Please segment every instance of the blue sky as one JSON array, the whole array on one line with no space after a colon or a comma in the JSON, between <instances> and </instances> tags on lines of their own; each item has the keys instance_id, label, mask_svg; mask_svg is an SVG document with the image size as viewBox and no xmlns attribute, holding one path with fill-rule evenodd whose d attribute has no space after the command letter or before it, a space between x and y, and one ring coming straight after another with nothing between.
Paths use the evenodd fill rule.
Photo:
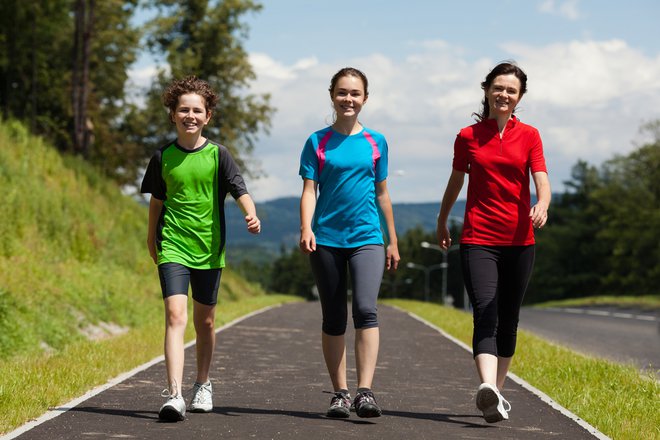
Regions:
<instances>
[{"instance_id":1,"label":"blue sky","mask_svg":"<svg viewBox=\"0 0 660 440\"><path fill-rule=\"evenodd\" d=\"M257 77L250 90L254 93L270 93L276 110L270 135L261 135L254 155L267 176L247 182L256 202L284 196L299 196L302 185L297 173L300 151L309 133L325 126L332 116L327 88L331 76L343 66L354 66L366 72L370 82L370 97L360 116L361 123L386 135L390 149L390 176L387 181L394 202L439 202L451 169L454 137L461 127L472 124L471 112L477 111L482 95L479 84L494 65L506 59L515 59L528 75L528 93L519 104L519 119L538 127L542 137L553 191L561 191L573 165L581 158L596 166L617 154L626 154L645 138L638 133L641 124L660 118L660 3L656 0L609 1L601 0L520 0L480 1L408 0L404 1L370 0L355 1L265 0L261 12L244 17L251 30L244 44ZM145 84L154 69L147 57L137 64L131 75L135 84Z\"/></svg>"}]
</instances>

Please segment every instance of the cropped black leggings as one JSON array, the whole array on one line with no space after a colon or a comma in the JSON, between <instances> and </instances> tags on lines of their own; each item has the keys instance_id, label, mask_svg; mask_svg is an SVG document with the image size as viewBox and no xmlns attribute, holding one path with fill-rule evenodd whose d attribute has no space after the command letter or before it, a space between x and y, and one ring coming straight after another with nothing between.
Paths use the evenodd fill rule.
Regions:
<instances>
[{"instance_id":1,"label":"cropped black leggings","mask_svg":"<svg viewBox=\"0 0 660 440\"><path fill-rule=\"evenodd\" d=\"M460 251L462 268L465 285L473 308L474 331L472 345L475 358L478 354L490 354L503 357L512 357L515 351L520 310L534 264L535 246L486 246L461 244Z\"/></svg>"},{"instance_id":2,"label":"cropped black leggings","mask_svg":"<svg viewBox=\"0 0 660 440\"><path fill-rule=\"evenodd\" d=\"M323 318L322 329L324 333L333 336L339 336L345 334L347 323L347 283L349 270L352 283L352 311L354 328L359 329L378 327L377 312L377 299L384 270L385 260L385 254L383 245L366 245L355 248L339 248L317 245L317 249L310 254L310 262L319 293Z\"/></svg>"}]
</instances>

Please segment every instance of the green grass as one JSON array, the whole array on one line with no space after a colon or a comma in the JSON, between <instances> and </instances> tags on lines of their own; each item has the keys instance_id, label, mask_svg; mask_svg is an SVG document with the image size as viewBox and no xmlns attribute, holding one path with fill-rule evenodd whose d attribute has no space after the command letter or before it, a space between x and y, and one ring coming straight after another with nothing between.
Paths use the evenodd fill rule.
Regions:
<instances>
[{"instance_id":1,"label":"green grass","mask_svg":"<svg viewBox=\"0 0 660 440\"><path fill-rule=\"evenodd\" d=\"M558 403L583 419L611 438L618 440L660 439L660 385L652 375L642 375L636 368L578 354L566 348L549 342L523 331L519 331L518 346L511 371L545 393ZM433 304L408 300L385 300L384 303L402 308L432 323L466 344L471 345L472 329L472 316L462 311Z\"/></svg>"}]
</instances>

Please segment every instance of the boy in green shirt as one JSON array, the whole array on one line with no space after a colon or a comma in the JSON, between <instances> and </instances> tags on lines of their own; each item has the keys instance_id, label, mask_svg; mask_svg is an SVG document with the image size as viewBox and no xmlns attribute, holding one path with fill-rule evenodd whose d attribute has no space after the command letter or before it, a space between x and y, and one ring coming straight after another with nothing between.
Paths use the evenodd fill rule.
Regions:
<instances>
[{"instance_id":1,"label":"boy in green shirt","mask_svg":"<svg viewBox=\"0 0 660 440\"><path fill-rule=\"evenodd\" d=\"M177 139L158 149L151 158L141 185L141 193L151 193L147 245L153 261L157 264L166 312L165 352L168 386L163 395L168 398L159 411L159 419L176 421L185 419L186 404L181 395L184 361L184 333L187 323L187 295L190 284L193 300L193 317L196 334L197 376L189 409L194 412L210 412L212 408L212 386L208 376L215 343L215 309L222 270L225 264L225 228L224 199L229 192L244 213L249 233L259 234L261 227L255 206L237 166L227 148L202 136L202 130L209 122L218 97L207 82L192 76L171 83L163 94L163 102L169 110L169 116L177 131Z\"/></svg>"}]
</instances>

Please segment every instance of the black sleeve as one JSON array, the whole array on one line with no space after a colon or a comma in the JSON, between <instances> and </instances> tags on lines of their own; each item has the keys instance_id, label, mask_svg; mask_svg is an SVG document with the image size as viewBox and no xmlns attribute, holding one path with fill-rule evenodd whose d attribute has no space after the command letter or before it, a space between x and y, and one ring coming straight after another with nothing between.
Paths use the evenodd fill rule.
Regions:
<instances>
[{"instance_id":1,"label":"black sleeve","mask_svg":"<svg viewBox=\"0 0 660 440\"><path fill-rule=\"evenodd\" d=\"M166 200L166 186L161 174L162 164L162 149L158 149L154 154L150 160L141 184L140 193L151 193L154 198L161 200Z\"/></svg>"},{"instance_id":2,"label":"black sleeve","mask_svg":"<svg viewBox=\"0 0 660 440\"><path fill-rule=\"evenodd\" d=\"M238 199L241 196L248 193L247 187L236 163L227 148L219 144L219 156L218 161L219 165L218 169L219 177L220 190L223 195L223 200L225 194L230 193L234 199Z\"/></svg>"}]
</instances>

